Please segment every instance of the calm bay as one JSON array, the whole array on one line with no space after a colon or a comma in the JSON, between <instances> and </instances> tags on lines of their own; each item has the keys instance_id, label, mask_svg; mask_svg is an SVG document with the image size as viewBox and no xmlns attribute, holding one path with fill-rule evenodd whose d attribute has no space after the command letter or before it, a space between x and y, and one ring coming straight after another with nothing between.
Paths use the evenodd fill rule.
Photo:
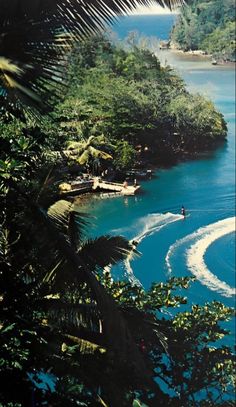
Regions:
<instances>
[{"instance_id":1,"label":"calm bay","mask_svg":"<svg viewBox=\"0 0 236 407\"><path fill-rule=\"evenodd\" d=\"M141 183L143 192L134 197L117 197L92 201L89 205L89 212L96 217L96 227L93 231L93 235L110 234L120 234L139 242L138 248L143 255L130 263L126 262L119 270L133 281L142 284L146 289L154 281L163 281L172 276L196 276L196 282L192 284L188 294L189 303L202 303L213 300L218 300L230 306L234 306L235 292L235 170L235 72L233 66L212 66L208 58L187 55L172 51L162 51L158 54L163 64L170 64L184 79L190 91L200 93L211 99L219 110L223 113L228 125L228 138L226 143L218 149L195 160L183 162L169 169L158 169L152 180ZM156 35L163 39L167 38L174 20L174 16L137 16L130 16L121 20L120 25L116 24L114 28L122 38L131 28L147 35ZM181 204L186 207L188 216L184 221L180 214ZM160 26L160 31L158 34L158 21Z\"/></svg>"}]
</instances>

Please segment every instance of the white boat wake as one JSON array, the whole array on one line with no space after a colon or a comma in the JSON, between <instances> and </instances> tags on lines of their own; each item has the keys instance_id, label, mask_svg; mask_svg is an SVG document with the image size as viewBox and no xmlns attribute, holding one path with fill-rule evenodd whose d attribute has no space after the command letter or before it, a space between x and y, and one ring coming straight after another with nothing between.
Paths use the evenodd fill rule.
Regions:
<instances>
[{"instance_id":1,"label":"white boat wake","mask_svg":"<svg viewBox=\"0 0 236 407\"><path fill-rule=\"evenodd\" d=\"M236 292L234 288L230 286L225 282L221 280L210 271L207 267L204 260L204 256L210 245L218 239L231 233L235 232L235 217L231 217L203 227L202 227L195 232L181 239L171 246L170 247L166 256L166 263L169 273L172 273L171 260L172 256L178 247L194 240L194 242L186 251L186 262L188 268L192 273L202 284L207 286L210 290L215 291L226 297L232 297Z\"/></svg>"},{"instance_id":2,"label":"white boat wake","mask_svg":"<svg viewBox=\"0 0 236 407\"><path fill-rule=\"evenodd\" d=\"M139 243L148 236L152 235L157 232L164 227L170 224L179 220L183 220L183 216L179 214L174 214L169 212L165 214L150 214L145 217L142 218L138 221L140 222L142 227L141 231L133 240L137 241Z\"/></svg>"},{"instance_id":3,"label":"white boat wake","mask_svg":"<svg viewBox=\"0 0 236 407\"><path fill-rule=\"evenodd\" d=\"M129 281L132 286L137 286L142 287L142 285L140 281L134 274L133 270L131 266L131 258L128 257L124 262L125 269L125 273Z\"/></svg>"},{"instance_id":4,"label":"white boat wake","mask_svg":"<svg viewBox=\"0 0 236 407\"><path fill-rule=\"evenodd\" d=\"M179 220L183 220L183 216L179 214L174 214L169 212L165 214L150 214L142 218L138 221L140 225L140 229L141 229L140 233L130 240L139 244L147 237L152 235L168 225ZM124 262L127 276L132 285L137 285L142 286L141 282L136 278L134 274L131 266L131 262L132 258L128 257Z\"/></svg>"}]
</instances>

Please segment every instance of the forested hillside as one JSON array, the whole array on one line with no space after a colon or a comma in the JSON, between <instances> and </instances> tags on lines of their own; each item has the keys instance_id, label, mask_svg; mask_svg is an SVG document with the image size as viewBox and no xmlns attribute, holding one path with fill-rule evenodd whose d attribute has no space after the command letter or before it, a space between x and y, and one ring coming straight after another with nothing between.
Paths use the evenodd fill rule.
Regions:
<instances>
[{"instance_id":1,"label":"forested hillside","mask_svg":"<svg viewBox=\"0 0 236 407\"><path fill-rule=\"evenodd\" d=\"M172 41L178 45L182 50L194 50L199 49L203 50L217 58L222 58L226 60L235 60L235 0L227 0L223 1L219 0L193 0L188 2L188 6L182 6L181 13L173 30L171 37Z\"/></svg>"},{"instance_id":2,"label":"forested hillside","mask_svg":"<svg viewBox=\"0 0 236 407\"><path fill-rule=\"evenodd\" d=\"M169 164L187 154L196 154L200 151L209 149L214 146L226 136L226 125L222 115L217 111L212 103L199 95L193 95L188 92L182 79L169 67L161 67L158 59L147 49L134 45L127 49L122 46L113 45L104 37L94 37L79 46L72 57L70 86L64 102L58 104L53 114L56 121L56 135L59 127L64 140L73 140L77 141L82 138L104 135L115 146L119 143L118 156L113 154L116 163L122 161L121 152L121 145L126 146L125 151L130 147L144 151L148 151L148 160L156 164ZM128 166L132 164L128 159ZM127 166L123 161L123 167Z\"/></svg>"}]
</instances>

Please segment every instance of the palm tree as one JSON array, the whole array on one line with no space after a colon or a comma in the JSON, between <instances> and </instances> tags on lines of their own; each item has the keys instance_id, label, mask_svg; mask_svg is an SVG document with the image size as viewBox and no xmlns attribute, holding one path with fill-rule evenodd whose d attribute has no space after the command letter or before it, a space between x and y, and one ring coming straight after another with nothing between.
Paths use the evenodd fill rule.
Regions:
<instances>
[{"instance_id":1,"label":"palm tree","mask_svg":"<svg viewBox=\"0 0 236 407\"><path fill-rule=\"evenodd\" d=\"M110 150L115 147L110 143L106 139L103 135L99 136L90 136L87 140L83 139L77 142L76 141L72 141L68 143L67 151L64 151L65 155L69 158L77 162L82 166L87 165L92 172L94 174L98 172L100 165L100 159L105 160L112 159L112 157L106 150Z\"/></svg>"},{"instance_id":2,"label":"palm tree","mask_svg":"<svg viewBox=\"0 0 236 407\"><path fill-rule=\"evenodd\" d=\"M9 241L9 234L4 223L0 228L0 263L2 267L0 298L1 306L4 311L4 317L1 313L0 322L4 320L1 335L4 341L4 329L12 324L17 326L16 332L25 332L28 324L31 331L36 330L39 336L46 342L50 344L49 349L44 348L45 356L55 368L55 362L59 363L61 348L68 346L75 345L78 354L94 353L99 349L104 349L109 358L110 351L119 352L121 358L122 338L119 337L120 330L119 323L120 316L116 306L99 281L106 266L110 266L124 259L133 249L127 240L119 236L103 236L92 239L87 239L85 233L89 226L88 217L72 204L66 201L59 201L48 209L47 213L40 209L34 218L36 223L40 219L40 233L43 237L43 246L47 251L48 264L51 264L50 258L54 259L55 265L43 273L29 273L28 265L20 272L14 259L18 252ZM32 317L35 312L43 316ZM42 348L39 340L36 348ZM40 362L36 369L40 370ZM32 206L34 211L39 210ZM125 334L122 340L126 340ZM18 351L13 349L12 353ZM18 357L14 353L14 358Z\"/></svg>"},{"instance_id":3,"label":"palm tree","mask_svg":"<svg viewBox=\"0 0 236 407\"><path fill-rule=\"evenodd\" d=\"M143 313L131 306L123 307L110 296L104 286L108 272L106 268L116 264L125 259L139 254L132 244L121 236L102 236L91 239L86 237L90 223L89 216L81 212L75 204L62 200L52 205L45 214L41 212L43 222L48 219L45 224L46 228L45 242L47 247L51 246L60 255L55 257L56 265L50 271L46 272L43 278L44 288L44 297L39 300L40 306L46 311L47 319L47 326L55 331L56 342L60 344L63 351L70 353L69 347L75 346L77 353L77 362L81 362L81 357L88 354L93 355L92 367L97 358L97 353L105 354L105 358L98 357L98 364L102 363L102 367L106 368L104 373L92 372L88 369L90 376L95 375L95 381L91 376L88 381L84 376L85 383L89 383L96 396L96 389L100 388L100 393L113 407L125 405L125 398L132 388L149 389L164 400L165 397L153 379L155 366L151 362L148 354L143 354L137 342L141 332L147 344L150 340L156 347L165 346L166 339L160 331L155 318L152 314ZM118 287L118 296L122 293L124 289ZM68 364L76 362L71 359Z\"/></svg>"},{"instance_id":4,"label":"palm tree","mask_svg":"<svg viewBox=\"0 0 236 407\"><path fill-rule=\"evenodd\" d=\"M111 22L115 15L125 13L139 4L146 6L154 2L150 0L105 0L101 1L95 0L84 1L78 0L52 0L48 1L40 0L35 1L23 0L10 1L0 0L0 96L1 101L6 110L19 109L25 106L30 110L44 110L50 107L55 97L61 96L65 75L65 70L68 55L74 43L82 38L103 28L106 22ZM154 0L157 4L171 8L184 4L182 0Z\"/></svg>"}]
</instances>

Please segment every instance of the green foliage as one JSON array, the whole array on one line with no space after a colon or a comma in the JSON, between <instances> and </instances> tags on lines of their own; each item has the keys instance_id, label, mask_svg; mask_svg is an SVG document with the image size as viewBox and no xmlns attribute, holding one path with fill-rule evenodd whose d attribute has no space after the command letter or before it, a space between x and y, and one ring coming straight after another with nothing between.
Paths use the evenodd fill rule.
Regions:
<instances>
[{"instance_id":1,"label":"green foliage","mask_svg":"<svg viewBox=\"0 0 236 407\"><path fill-rule=\"evenodd\" d=\"M88 139L84 138L80 141L69 141L67 146L67 150L63 152L70 160L75 161L82 166L86 166L90 169L93 174L98 174L101 170L101 162L105 160L111 160L112 158L111 154L108 153L114 148L112 144L102 135L96 136L91 135L87 138Z\"/></svg>"},{"instance_id":2,"label":"green foliage","mask_svg":"<svg viewBox=\"0 0 236 407\"><path fill-rule=\"evenodd\" d=\"M33 369L48 371L57 377L56 393L41 393L37 391L35 397L39 402L45 400L53 405L76 405L75 400L84 401L89 406L108 404L132 406L134 393L138 402L151 406L169 406L191 405L200 406L199 396L203 391L217 407L229 391L233 377L233 354L227 346L213 347L213 343L225 336L228 332L220 326L220 322L229 320L234 311L217 302L203 306L194 305L191 309L164 319L165 311L186 304L186 298L183 294L190 284L189 278L173 278L165 283L156 283L147 291L126 281L113 281L110 273L103 268L124 258L131 248L125 239L117 237L102 237L92 240L85 237L89 229L88 218L69 202L60 201L49 208L48 215L53 225L39 230L43 233L43 243L34 238L34 252L27 253L21 249L22 239L26 242L24 229L33 236L39 226L37 216L33 225L26 227L27 218L21 228L21 239L13 244L8 241L8 234L2 227L1 250L1 263L5 268L1 276L1 299L2 305L0 339L2 344L0 352L3 382L6 373L10 383L15 385L14 398L6 388L2 396L5 403L12 401L26 404L34 387L27 379L27 373ZM137 348L143 360L156 378L158 386L154 387L137 376L135 355L129 346L130 357L123 358L121 349L116 353L111 352L109 342L105 339L107 334L114 339L115 331L106 330L106 314L111 315L114 330L120 316L127 325L132 335L133 346ZM98 279L115 302L119 314L115 316L112 304L100 296L100 292L83 274L87 269L96 273ZM67 242L78 252L79 268L74 267L76 255L63 240L61 236L67 236ZM163 380L171 391L168 396L161 389ZM45 265L41 255L41 251L47 246L47 256ZM26 399L22 399L18 386L25 389ZM101 301L106 301L107 310L101 313ZM27 259L33 265L21 267ZM16 263L20 253L23 258ZM119 334L116 340L120 343Z\"/></svg>"},{"instance_id":3,"label":"green foliage","mask_svg":"<svg viewBox=\"0 0 236 407\"><path fill-rule=\"evenodd\" d=\"M217 347L213 346L214 343L223 338L228 332L220 326L219 321L227 321L233 316L233 310L226 307L222 304L217 302L213 302L202 306L194 305L191 310L183 313L177 314L173 321L173 330L169 346L170 358L171 360L166 372L168 377L168 381L181 396L183 404L187 404L196 398L199 403L209 398L209 394L216 400L222 400L224 392L232 393L234 384L233 369L234 361L229 347L225 346ZM179 347L178 342L182 337L181 346ZM173 354L178 357L173 359Z\"/></svg>"},{"instance_id":4,"label":"green foliage","mask_svg":"<svg viewBox=\"0 0 236 407\"><path fill-rule=\"evenodd\" d=\"M188 94L180 77L169 67L162 67L154 54L140 45L136 45L136 39L128 48L120 45L112 45L106 37L93 37L80 44L72 56L71 75L71 85L63 103L59 104L55 110L54 117L59 125L59 132L64 140L87 141L91 135L98 136L103 134L117 146L111 153L116 167L126 169L128 165L128 153L132 164L133 160L131 148L141 144L141 150L147 145L149 150L149 159L156 163L163 162L167 163L175 157L179 157L184 152L192 152L190 139L191 133L188 129L190 118L183 118L181 126L181 138L176 138L174 134L176 132L170 112L173 108L173 100L181 98L192 112L192 116L201 141L200 149L206 149L214 145L225 136L225 122L218 114L210 103L202 98L199 104L199 97ZM208 123L207 131L202 125L200 117L209 114L213 118ZM196 144L194 151L197 151L198 144L192 139L192 145Z\"/></svg>"},{"instance_id":5,"label":"green foliage","mask_svg":"<svg viewBox=\"0 0 236 407\"><path fill-rule=\"evenodd\" d=\"M178 313L174 316L167 319L163 317L166 308L177 307L186 303L186 299L179 290L187 289L191 280L187 278L173 278L165 283L154 284L149 291L145 291L139 287L133 287L122 282L107 284L113 296L117 298L128 320L133 332L137 339L143 352L148 356L155 367L156 379L160 386L165 385L172 396L167 400L163 401L164 405L171 406L203 406L206 399L213 406L223 405L225 399L226 404L233 400L234 372L234 357L229 347L224 345L220 346L216 343L227 335L228 331L221 326L221 322L230 320L234 314L234 310L229 308L218 302L213 302L202 306L194 305L186 311ZM140 400L150 406L155 406L158 399L158 405L162 405L162 401L153 395L148 397L139 389Z\"/></svg>"},{"instance_id":6,"label":"green foliage","mask_svg":"<svg viewBox=\"0 0 236 407\"><path fill-rule=\"evenodd\" d=\"M200 49L212 54L218 58L223 58L227 60L235 60L235 25L234 21L235 17L235 2L232 0L227 0L223 2L220 0L209 1L201 0L194 0L188 6L182 7L180 16L173 30L171 38L176 43L184 50L191 50Z\"/></svg>"},{"instance_id":7,"label":"green foliage","mask_svg":"<svg viewBox=\"0 0 236 407\"><path fill-rule=\"evenodd\" d=\"M135 162L136 153L134 147L127 142L128 141L121 140L117 141L114 153L115 158L113 162L115 168L119 170L126 170L131 168L134 166Z\"/></svg>"},{"instance_id":8,"label":"green foliage","mask_svg":"<svg viewBox=\"0 0 236 407\"><path fill-rule=\"evenodd\" d=\"M206 50L208 53L212 54L216 57L222 56L226 59L230 59L235 60L235 22L227 22L224 29L217 28L210 34L206 36L202 43L202 49Z\"/></svg>"},{"instance_id":9,"label":"green foliage","mask_svg":"<svg viewBox=\"0 0 236 407\"><path fill-rule=\"evenodd\" d=\"M208 101L198 94L194 96L186 94L187 95L180 95L173 99L172 100L169 105L169 113L173 126L175 132L176 138L181 140L182 148L184 150L192 149L192 151L198 151L207 147L207 144L210 148L212 140L219 140L226 137L227 131L223 116L222 114L216 111L212 102Z\"/></svg>"}]
</instances>

